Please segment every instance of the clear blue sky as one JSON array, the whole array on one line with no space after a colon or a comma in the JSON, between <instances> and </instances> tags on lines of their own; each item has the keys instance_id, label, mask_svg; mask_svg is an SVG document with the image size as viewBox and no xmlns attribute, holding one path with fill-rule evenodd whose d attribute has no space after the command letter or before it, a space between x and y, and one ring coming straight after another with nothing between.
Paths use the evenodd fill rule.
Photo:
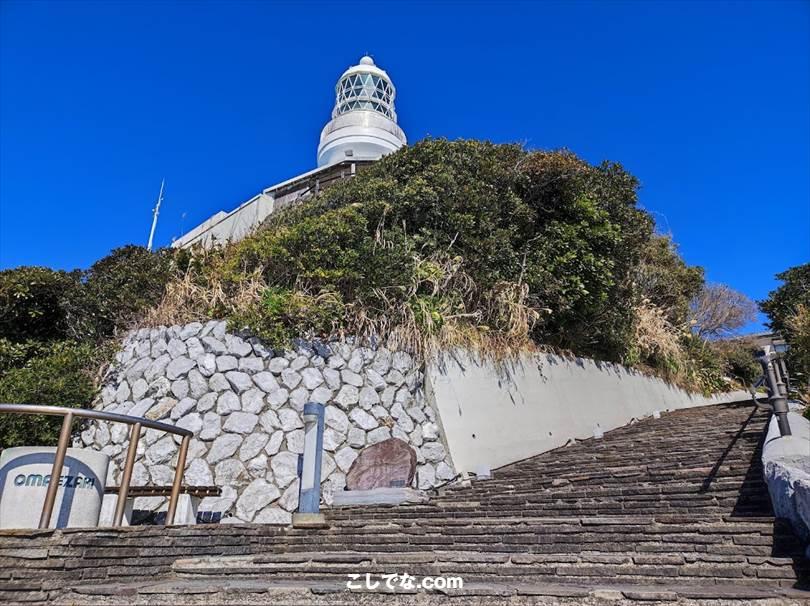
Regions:
<instances>
[{"instance_id":1,"label":"clear blue sky","mask_svg":"<svg viewBox=\"0 0 810 606\"><path fill-rule=\"evenodd\" d=\"M399 121L412 142L427 135L525 142L530 148L568 148L590 161L618 160L641 180L641 204L656 215L661 230L672 232L688 262L705 266L709 277L761 299L774 285L774 273L810 259L810 2L616 2L434 3L106 2L22 2L2 0L0 4L0 269L29 263L60 268L85 267L123 243L145 243L161 178L168 182L156 240L161 246L222 208L229 210L266 187L314 167L319 131L330 114L336 77L364 53L371 53L397 84Z\"/></svg>"}]
</instances>

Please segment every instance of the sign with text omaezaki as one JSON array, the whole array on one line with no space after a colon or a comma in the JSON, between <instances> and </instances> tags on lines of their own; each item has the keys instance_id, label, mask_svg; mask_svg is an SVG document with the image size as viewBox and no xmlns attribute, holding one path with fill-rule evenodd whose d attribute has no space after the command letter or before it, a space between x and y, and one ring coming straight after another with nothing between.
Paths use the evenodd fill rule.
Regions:
<instances>
[{"instance_id":1,"label":"sign with text omaezaki","mask_svg":"<svg viewBox=\"0 0 810 606\"><path fill-rule=\"evenodd\" d=\"M92 450L68 448L61 474L57 479L51 478L51 474L56 448L38 447L19 447L6 449L0 455L0 528L37 528L48 487L52 481L58 482L59 486L49 527L92 527L97 525L106 479L109 460L107 455Z\"/></svg>"}]
</instances>

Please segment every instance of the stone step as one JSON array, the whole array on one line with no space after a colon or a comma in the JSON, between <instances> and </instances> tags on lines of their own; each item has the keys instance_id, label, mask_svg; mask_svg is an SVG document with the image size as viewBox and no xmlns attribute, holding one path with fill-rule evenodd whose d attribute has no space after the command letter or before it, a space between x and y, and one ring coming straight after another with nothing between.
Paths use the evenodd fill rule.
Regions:
<instances>
[{"instance_id":1,"label":"stone step","mask_svg":"<svg viewBox=\"0 0 810 606\"><path fill-rule=\"evenodd\" d=\"M740 500L730 499L714 499L697 504L686 500L672 500L662 503L633 501L607 500L596 503L586 501L576 502L559 501L541 504L535 503L503 503L495 509L479 502L458 503L455 507L429 510L397 512L400 517L418 518L424 515L439 518L450 518L459 516L484 518L488 517L517 515L522 512L531 517L538 517L556 515L635 515L667 513L691 513L697 516L714 514L721 515L733 509L739 514L749 513L753 515L759 515L770 512L770 503L762 498ZM333 519L349 519L357 514L352 512L344 512L338 509L323 509ZM372 518L376 516L384 517L385 510L363 512L364 517Z\"/></svg>"},{"instance_id":2,"label":"stone step","mask_svg":"<svg viewBox=\"0 0 810 606\"><path fill-rule=\"evenodd\" d=\"M437 572L462 576L467 585L456 604L480 606L495 604L636 604L653 601L687 604L799 604L810 596L791 587L810 587L810 571L801 546L787 523L774 519L761 473L760 447L768 415L749 406L720 405L675 412L606 433L601 440L588 440L494 470L494 479L432 491L429 504L333 508L325 512L332 527L318 532L255 524L228 524L170 528L148 527L88 531L36 531L25 536L5 533L0 548L0 593L0 600L103 604L170 604L211 603L391 605L444 604L446 595L427 593L392 596L372 592L346 593L346 571Z\"/></svg>"},{"instance_id":3,"label":"stone step","mask_svg":"<svg viewBox=\"0 0 810 606\"><path fill-rule=\"evenodd\" d=\"M514 554L483 554L477 551L460 551L404 553L348 551L333 554L315 551L233 557L184 559L175 561L171 569L180 578L225 576L321 580L336 578L346 579L354 573L378 576L405 570L410 574L421 576L460 576L467 581L541 580L574 583L598 580L607 584L639 579L647 583L698 582L733 582L737 584L770 585L780 586L788 582L792 585L796 578L795 561L789 558L771 558L750 562L744 557L727 557L723 559L702 554L657 556L635 552L538 555Z\"/></svg>"},{"instance_id":4,"label":"stone step","mask_svg":"<svg viewBox=\"0 0 810 606\"><path fill-rule=\"evenodd\" d=\"M406 590L389 591L382 585L375 590L348 591L344 580L271 580L252 578L234 578L230 576L147 581L138 583L112 583L78 586L54 599L51 604L119 604L146 605L169 604L176 606L191 604L251 604L339 606L367 606L373 604L401 606L437 606L449 603L467 606L518 606L529 605L580 606L618 606L660 603L677 603L683 606L719 606L731 603L773 605L778 603L795 604L803 600L807 594L787 587L758 587L738 584L694 583L649 584L627 581L609 584L587 583L581 584L502 579L496 582L466 582L462 588L438 591Z\"/></svg>"}]
</instances>

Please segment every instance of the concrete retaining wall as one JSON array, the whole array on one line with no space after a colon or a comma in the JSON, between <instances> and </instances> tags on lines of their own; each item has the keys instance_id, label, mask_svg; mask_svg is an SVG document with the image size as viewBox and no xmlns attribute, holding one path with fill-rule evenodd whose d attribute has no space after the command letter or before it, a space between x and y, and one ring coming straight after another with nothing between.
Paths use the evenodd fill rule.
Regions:
<instances>
[{"instance_id":1,"label":"concrete retaining wall","mask_svg":"<svg viewBox=\"0 0 810 606\"><path fill-rule=\"evenodd\" d=\"M429 398L437 409L451 456L457 470L474 472L481 466L493 468L523 459L564 445L571 439L585 439L656 412L749 399L747 392L732 392L708 398L687 392L662 380L619 365L579 358L567 359L554 355L524 355L516 362L499 367L489 362L480 362L463 353L455 352L429 367L426 373L426 389Z\"/></svg>"},{"instance_id":2,"label":"concrete retaining wall","mask_svg":"<svg viewBox=\"0 0 810 606\"><path fill-rule=\"evenodd\" d=\"M789 520L796 531L805 540L810 541L810 421L795 412L789 412L788 417L792 436L781 437L775 415L771 420L762 453L764 472L775 515ZM810 557L810 547L808 547L808 557Z\"/></svg>"}]
</instances>

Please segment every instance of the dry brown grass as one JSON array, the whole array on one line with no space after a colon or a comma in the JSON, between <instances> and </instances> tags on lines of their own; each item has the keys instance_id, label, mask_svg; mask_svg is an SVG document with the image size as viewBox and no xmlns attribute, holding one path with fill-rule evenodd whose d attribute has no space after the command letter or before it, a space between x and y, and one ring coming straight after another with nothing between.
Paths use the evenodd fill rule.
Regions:
<instances>
[{"instance_id":1,"label":"dry brown grass","mask_svg":"<svg viewBox=\"0 0 810 606\"><path fill-rule=\"evenodd\" d=\"M634 343L638 350L641 357L647 359L671 360L676 365L683 361L683 350L680 342L684 329L673 326L667 319L667 311L656 306L645 299L635 307Z\"/></svg>"},{"instance_id":2,"label":"dry brown grass","mask_svg":"<svg viewBox=\"0 0 810 606\"><path fill-rule=\"evenodd\" d=\"M161 303L146 315L144 321L147 326L181 324L197 321L202 321L217 317L227 317L238 310L245 309L259 301L262 293L266 286L259 270L232 286L226 287L222 280L215 276L202 279L191 267L180 279L169 283Z\"/></svg>"},{"instance_id":3,"label":"dry brown grass","mask_svg":"<svg viewBox=\"0 0 810 606\"><path fill-rule=\"evenodd\" d=\"M405 350L422 360L431 359L441 351L462 347L488 359L500 360L538 349L529 335L540 314L527 303L528 287L524 284L501 282L488 291L482 291L462 269L463 261L460 257L445 259L413 257L415 269L411 283L372 290L373 303L357 300L347 304L342 318L336 318L331 335L301 335L302 337L343 338L350 336L365 342L377 342L395 350ZM160 304L145 316L141 325L169 325L236 316L257 307L268 285L260 267L239 280L224 282L221 269L222 257L200 252L182 277L170 283ZM330 293L313 294L301 283L294 289L314 298L334 296Z\"/></svg>"},{"instance_id":4,"label":"dry brown grass","mask_svg":"<svg viewBox=\"0 0 810 606\"><path fill-rule=\"evenodd\" d=\"M374 297L379 302L373 309L360 300L348 305L345 321L346 332L362 339L382 341L390 349L409 351L421 360L434 359L442 351L463 348L488 359L501 360L514 357L523 352L538 350L530 336L532 329L539 318L539 313L528 304L528 287L524 284L502 282L484 293L462 269L463 261L460 257L441 260L434 258L423 259L414 257L416 267L411 284L374 290Z\"/></svg>"}]
</instances>

